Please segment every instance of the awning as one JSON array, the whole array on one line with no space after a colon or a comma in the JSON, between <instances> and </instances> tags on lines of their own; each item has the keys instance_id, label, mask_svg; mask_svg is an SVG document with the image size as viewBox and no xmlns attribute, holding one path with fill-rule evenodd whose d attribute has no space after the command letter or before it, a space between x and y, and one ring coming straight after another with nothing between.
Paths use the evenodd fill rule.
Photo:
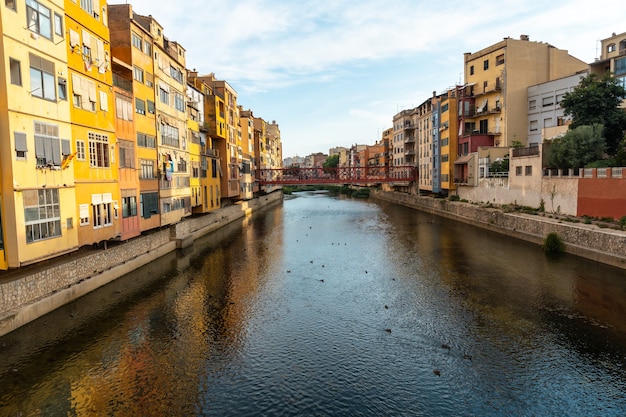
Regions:
<instances>
[{"instance_id":1,"label":"awning","mask_svg":"<svg viewBox=\"0 0 626 417\"><path fill-rule=\"evenodd\" d=\"M468 154L470 155L466 155L459 158L453 163L455 164L466 164L475 156L472 154Z\"/></svg>"}]
</instances>

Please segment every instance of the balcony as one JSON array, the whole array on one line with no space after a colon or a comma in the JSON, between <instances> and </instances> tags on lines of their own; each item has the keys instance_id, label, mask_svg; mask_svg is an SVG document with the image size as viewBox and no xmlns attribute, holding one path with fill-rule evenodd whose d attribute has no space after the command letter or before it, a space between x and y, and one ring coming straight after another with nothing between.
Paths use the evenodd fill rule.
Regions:
<instances>
[{"instance_id":1,"label":"balcony","mask_svg":"<svg viewBox=\"0 0 626 417\"><path fill-rule=\"evenodd\" d=\"M534 156L539 155L539 146L531 146L529 147L513 149L512 152L512 157L519 157Z\"/></svg>"},{"instance_id":2,"label":"balcony","mask_svg":"<svg viewBox=\"0 0 626 417\"><path fill-rule=\"evenodd\" d=\"M115 73L113 73L113 84L114 86L131 93L133 92L132 81L125 78Z\"/></svg>"}]
</instances>

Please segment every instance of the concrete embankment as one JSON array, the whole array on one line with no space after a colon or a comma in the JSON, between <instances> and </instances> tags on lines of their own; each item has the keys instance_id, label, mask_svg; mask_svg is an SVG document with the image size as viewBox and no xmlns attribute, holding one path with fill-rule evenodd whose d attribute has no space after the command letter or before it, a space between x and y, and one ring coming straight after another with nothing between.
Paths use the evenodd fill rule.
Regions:
<instances>
[{"instance_id":1,"label":"concrete embankment","mask_svg":"<svg viewBox=\"0 0 626 417\"><path fill-rule=\"evenodd\" d=\"M468 203L450 201L446 199L439 199L428 196L420 196L394 192L374 191L370 196L377 199L407 206L426 212L466 223L506 235L541 245L548 234L554 231L564 241L566 252L592 260L620 268L626 269L626 232L602 228L592 225L563 222L558 219L540 216L516 213L506 213L499 209L482 207Z\"/></svg>"},{"instance_id":2,"label":"concrete embankment","mask_svg":"<svg viewBox=\"0 0 626 417\"><path fill-rule=\"evenodd\" d=\"M172 251L190 246L193 241L253 212L281 202L283 197L281 190L255 199L219 209L206 215L186 219L163 230L158 230L120 244L110 245L107 249L91 251L86 254L79 253L48 263L41 267L29 268L23 271L15 271L0 280L0 337L131 272Z\"/></svg>"}]
</instances>

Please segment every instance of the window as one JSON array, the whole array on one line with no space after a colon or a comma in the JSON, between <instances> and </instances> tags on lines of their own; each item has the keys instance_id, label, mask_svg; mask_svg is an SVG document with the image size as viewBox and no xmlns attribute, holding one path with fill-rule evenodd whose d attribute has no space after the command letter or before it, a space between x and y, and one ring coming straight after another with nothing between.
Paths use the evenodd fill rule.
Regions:
<instances>
[{"instance_id":1,"label":"window","mask_svg":"<svg viewBox=\"0 0 626 417\"><path fill-rule=\"evenodd\" d=\"M25 133L15 132L14 133L15 147L16 155L16 159L20 159L22 160L26 159L27 145L27 137Z\"/></svg>"},{"instance_id":2,"label":"window","mask_svg":"<svg viewBox=\"0 0 626 417\"><path fill-rule=\"evenodd\" d=\"M548 107L554 105L554 96L549 96L551 97L544 97L542 100L542 106L544 107Z\"/></svg>"},{"instance_id":3,"label":"window","mask_svg":"<svg viewBox=\"0 0 626 417\"><path fill-rule=\"evenodd\" d=\"M62 161L61 154L61 147L62 145L58 135L58 126L39 122L34 122L34 131L36 163L38 167L60 166ZM63 146L64 150L67 149L67 154L69 154L69 140L64 140Z\"/></svg>"},{"instance_id":4,"label":"window","mask_svg":"<svg viewBox=\"0 0 626 417\"><path fill-rule=\"evenodd\" d=\"M147 109L148 113L153 114L155 114L155 104L153 101L149 100L147 100Z\"/></svg>"},{"instance_id":5,"label":"window","mask_svg":"<svg viewBox=\"0 0 626 417\"><path fill-rule=\"evenodd\" d=\"M26 0L26 6L27 26L29 30L48 39L52 38L51 10L34 0Z\"/></svg>"},{"instance_id":6,"label":"window","mask_svg":"<svg viewBox=\"0 0 626 417\"><path fill-rule=\"evenodd\" d=\"M151 56L152 52L152 47L151 43L147 40L144 40L143 47L143 49L144 53L150 56Z\"/></svg>"},{"instance_id":7,"label":"window","mask_svg":"<svg viewBox=\"0 0 626 417\"><path fill-rule=\"evenodd\" d=\"M85 226L89 224L89 217L90 219L89 212L89 204L82 204L78 206L80 207L79 208L80 226Z\"/></svg>"},{"instance_id":8,"label":"window","mask_svg":"<svg viewBox=\"0 0 626 417\"><path fill-rule=\"evenodd\" d=\"M57 13L54 13L54 30L56 35L63 37L63 17Z\"/></svg>"},{"instance_id":9,"label":"window","mask_svg":"<svg viewBox=\"0 0 626 417\"><path fill-rule=\"evenodd\" d=\"M145 72L145 84L149 87L153 87L154 85L154 79L153 74Z\"/></svg>"},{"instance_id":10,"label":"window","mask_svg":"<svg viewBox=\"0 0 626 417\"><path fill-rule=\"evenodd\" d=\"M27 190L23 191L24 212L25 220L26 242L30 243L50 238L61 236L60 208L59 195L58 189L44 189L40 190Z\"/></svg>"},{"instance_id":11,"label":"window","mask_svg":"<svg viewBox=\"0 0 626 417\"><path fill-rule=\"evenodd\" d=\"M489 69L489 60L484 60L483 66L485 71L486 70Z\"/></svg>"},{"instance_id":12,"label":"window","mask_svg":"<svg viewBox=\"0 0 626 417\"><path fill-rule=\"evenodd\" d=\"M95 229L113 225L112 224L113 211L112 202L106 203L92 204L93 228Z\"/></svg>"},{"instance_id":13,"label":"window","mask_svg":"<svg viewBox=\"0 0 626 417\"><path fill-rule=\"evenodd\" d=\"M67 100L67 80L63 78L59 77L57 81L58 96L59 100Z\"/></svg>"},{"instance_id":14,"label":"window","mask_svg":"<svg viewBox=\"0 0 626 417\"><path fill-rule=\"evenodd\" d=\"M480 120L479 128L480 130L480 134L487 134L488 132L488 120Z\"/></svg>"},{"instance_id":15,"label":"window","mask_svg":"<svg viewBox=\"0 0 626 417\"><path fill-rule=\"evenodd\" d=\"M132 38L132 45L137 48L137 49L142 50L142 38L137 35L134 33L133 32L131 36Z\"/></svg>"},{"instance_id":16,"label":"window","mask_svg":"<svg viewBox=\"0 0 626 417\"><path fill-rule=\"evenodd\" d=\"M496 56L496 66L504 64L505 60L504 58L504 54L503 54Z\"/></svg>"},{"instance_id":17,"label":"window","mask_svg":"<svg viewBox=\"0 0 626 417\"><path fill-rule=\"evenodd\" d=\"M516 169L515 170L516 176L521 176L522 174L522 166L516 166Z\"/></svg>"},{"instance_id":18,"label":"window","mask_svg":"<svg viewBox=\"0 0 626 417\"><path fill-rule=\"evenodd\" d=\"M474 65L470 66L470 75L474 75L474 66L472 66Z\"/></svg>"},{"instance_id":19,"label":"window","mask_svg":"<svg viewBox=\"0 0 626 417\"><path fill-rule=\"evenodd\" d=\"M108 136L91 132L88 134L89 138L89 147L90 167L110 167L109 154Z\"/></svg>"},{"instance_id":20,"label":"window","mask_svg":"<svg viewBox=\"0 0 626 417\"><path fill-rule=\"evenodd\" d=\"M119 168L135 168L135 159L134 144L132 141L124 140L118 140L119 154L120 157L119 162Z\"/></svg>"},{"instance_id":21,"label":"window","mask_svg":"<svg viewBox=\"0 0 626 417\"><path fill-rule=\"evenodd\" d=\"M177 167L177 172L187 172L187 162L182 158L180 158Z\"/></svg>"},{"instance_id":22,"label":"window","mask_svg":"<svg viewBox=\"0 0 626 417\"><path fill-rule=\"evenodd\" d=\"M531 120L530 123L530 131L533 132L538 130L538 121L536 120Z\"/></svg>"},{"instance_id":23,"label":"window","mask_svg":"<svg viewBox=\"0 0 626 417\"><path fill-rule=\"evenodd\" d=\"M137 215L137 200L135 196L130 196L128 197L123 197L122 200L122 216L123 218L132 217Z\"/></svg>"},{"instance_id":24,"label":"window","mask_svg":"<svg viewBox=\"0 0 626 417\"><path fill-rule=\"evenodd\" d=\"M132 102L125 98L118 96L114 99L116 99L116 117L121 120L132 121L133 117Z\"/></svg>"},{"instance_id":25,"label":"window","mask_svg":"<svg viewBox=\"0 0 626 417\"><path fill-rule=\"evenodd\" d=\"M624 74L626 74L626 57L623 58L615 59L614 64L614 75L616 76Z\"/></svg>"},{"instance_id":26,"label":"window","mask_svg":"<svg viewBox=\"0 0 626 417\"><path fill-rule=\"evenodd\" d=\"M212 159L212 178L217 178L218 165L218 161L216 159Z\"/></svg>"},{"instance_id":27,"label":"window","mask_svg":"<svg viewBox=\"0 0 626 417\"><path fill-rule=\"evenodd\" d=\"M136 98L135 101L136 112L139 114L145 115L145 102L142 100L138 98Z\"/></svg>"},{"instance_id":28,"label":"window","mask_svg":"<svg viewBox=\"0 0 626 417\"><path fill-rule=\"evenodd\" d=\"M607 53L611 53L616 51L616 45L614 42L613 44L609 44L606 51Z\"/></svg>"},{"instance_id":29,"label":"window","mask_svg":"<svg viewBox=\"0 0 626 417\"><path fill-rule=\"evenodd\" d=\"M551 118L545 118L544 121L544 128L548 128L553 126L553 119Z\"/></svg>"},{"instance_id":30,"label":"window","mask_svg":"<svg viewBox=\"0 0 626 417\"><path fill-rule=\"evenodd\" d=\"M16 11L16 4L15 0L5 0L5 6L9 9ZM1 240L1 235L0 238Z\"/></svg>"},{"instance_id":31,"label":"window","mask_svg":"<svg viewBox=\"0 0 626 417\"><path fill-rule=\"evenodd\" d=\"M30 53L30 68L31 88L30 95L52 101L56 101L56 89L54 73L55 73L54 63Z\"/></svg>"},{"instance_id":32,"label":"window","mask_svg":"<svg viewBox=\"0 0 626 417\"><path fill-rule=\"evenodd\" d=\"M175 108L180 111L185 111L185 102L183 97L182 94L176 93L175 96Z\"/></svg>"},{"instance_id":33,"label":"window","mask_svg":"<svg viewBox=\"0 0 626 417\"><path fill-rule=\"evenodd\" d=\"M529 101L529 110L535 110L536 108L536 100L534 99L530 100Z\"/></svg>"},{"instance_id":34,"label":"window","mask_svg":"<svg viewBox=\"0 0 626 417\"><path fill-rule=\"evenodd\" d=\"M84 10L91 15L95 14L94 13L94 11L93 4L94 4L93 0L80 0L80 7Z\"/></svg>"},{"instance_id":35,"label":"window","mask_svg":"<svg viewBox=\"0 0 626 417\"><path fill-rule=\"evenodd\" d=\"M179 129L175 127L163 123L162 122L160 126L161 134L161 141L162 145L167 145L175 147L179 147Z\"/></svg>"},{"instance_id":36,"label":"window","mask_svg":"<svg viewBox=\"0 0 626 417\"><path fill-rule=\"evenodd\" d=\"M77 140L76 143L76 158L79 160L85 160L86 158L86 152L85 141L83 140Z\"/></svg>"},{"instance_id":37,"label":"window","mask_svg":"<svg viewBox=\"0 0 626 417\"><path fill-rule=\"evenodd\" d=\"M532 174L532 166L525 166L525 176L531 176Z\"/></svg>"},{"instance_id":38,"label":"window","mask_svg":"<svg viewBox=\"0 0 626 417\"><path fill-rule=\"evenodd\" d=\"M158 214L158 193L141 193L140 196L140 208L141 216L146 219L150 218L154 214Z\"/></svg>"},{"instance_id":39,"label":"window","mask_svg":"<svg viewBox=\"0 0 626 417\"><path fill-rule=\"evenodd\" d=\"M21 70L21 65L20 61L10 58L10 76L11 84L17 85L20 86L22 85Z\"/></svg>"},{"instance_id":40,"label":"window","mask_svg":"<svg viewBox=\"0 0 626 417\"><path fill-rule=\"evenodd\" d=\"M170 66L170 74L172 78L173 78L180 83L183 84L184 80L182 71L176 68Z\"/></svg>"},{"instance_id":41,"label":"window","mask_svg":"<svg viewBox=\"0 0 626 417\"><path fill-rule=\"evenodd\" d=\"M170 104L169 93L170 92L161 87L159 87L159 97L161 102L168 105Z\"/></svg>"},{"instance_id":42,"label":"window","mask_svg":"<svg viewBox=\"0 0 626 417\"><path fill-rule=\"evenodd\" d=\"M559 104L563 101L565 94L563 93L561 94L557 94L556 97L556 103Z\"/></svg>"},{"instance_id":43,"label":"window","mask_svg":"<svg viewBox=\"0 0 626 417\"><path fill-rule=\"evenodd\" d=\"M137 133L137 145L141 147L150 148L156 148L156 138L152 136L147 135L143 133Z\"/></svg>"},{"instance_id":44,"label":"window","mask_svg":"<svg viewBox=\"0 0 626 417\"><path fill-rule=\"evenodd\" d=\"M90 111L95 111L96 109L97 91L95 82L88 79L77 74L72 74L73 105L79 108Z\"/></svg>"},{"instance_id":45,"label":"window","mask_svg":"<svg viewBox=\"0 0 626 417\"><path fill-rule=\"evenodd\" d=\"M449 145L449 138L445 138L441 140L441 147L444 147Z\"/></svg>"},{"instance_id":46,"label":"window","mask_svg":"<svg viewBox=\"0 0 626 417\"><path fill-rule=\"evenodd\" d=\"M155 164L154 160L147 160L143 159L140 161L141 165L140 179L155 179L156 177L154 170L154 166Z\"/></svg>"},{"instance_id":47,"label":"window","mask_svg":"<svg viewBox=\"0 0 626 417\"><path fill-rule=\"evenodd\" d=\"M134 77L135 80L139 82L144 83L144 71L141 69L135 66L133 69Z\"/></svg>"}]
</instances>

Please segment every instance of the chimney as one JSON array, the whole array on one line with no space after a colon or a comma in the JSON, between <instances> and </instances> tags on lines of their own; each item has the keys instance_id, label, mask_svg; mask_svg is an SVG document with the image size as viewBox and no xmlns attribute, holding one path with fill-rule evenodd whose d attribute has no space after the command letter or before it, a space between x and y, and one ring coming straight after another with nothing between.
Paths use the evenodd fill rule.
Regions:
<instances>
[{"instance_id":1,"label":"chimney","mask_svg":"<svg viewBox=\"0 0 626 417\"><path fill-rule=\"evenodd\" d=\"M529 41L529 36L524 34L523 34L521 35L520 36L520 40L525 41Z\"/></svg>"}]
</instances>

